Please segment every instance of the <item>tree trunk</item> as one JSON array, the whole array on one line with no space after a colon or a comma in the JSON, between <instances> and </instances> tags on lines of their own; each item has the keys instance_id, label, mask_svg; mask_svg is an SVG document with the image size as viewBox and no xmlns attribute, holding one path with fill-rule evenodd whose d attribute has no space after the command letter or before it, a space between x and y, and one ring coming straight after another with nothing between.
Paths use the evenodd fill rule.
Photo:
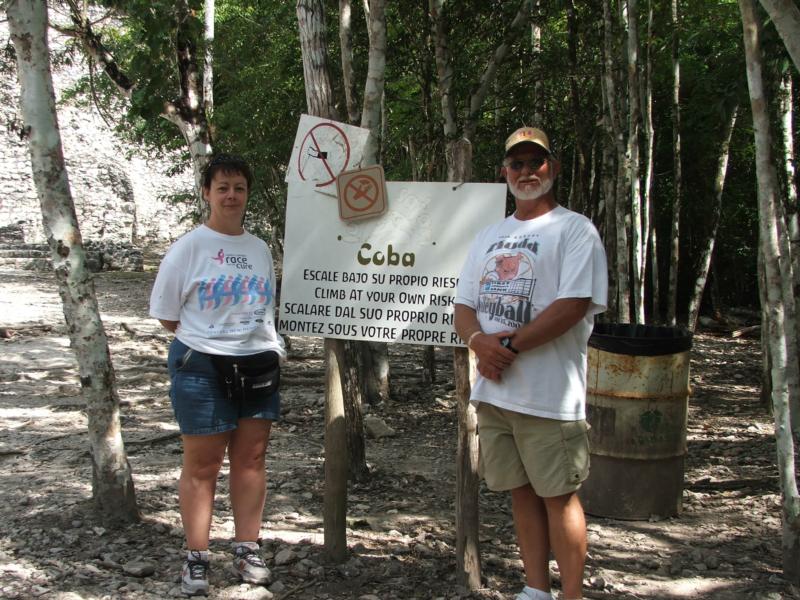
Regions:
<instances>
[{"instance_id":1,"label":"tree trunk","mask_svg":"<svg viewBox=\"0 0 800 600\"><path fill-rule=\"evenodd\" d=\"M602 195L605 200L604 239L605 250L607 255L609 275L617 272L616 233L617 222L616 218L617 210L615 175L616 170L613 143L604 143L601 148L602 174L601 186L602 190ZM612 315L613 320L619 313L618 301L619 295L616 277L608 276L608 315ZM608 106L603 116L604 128L609 135L614 136L609 123ZM605 89L607 81L602 85Z\"/></svg>"},{"instance_id":2,"label":"tree trunk","mask_svg":"<svg viewBox=\"0 0 800 600\"><path fill-rule=\"evenodd\" d=\"M364 97L361 115L361 127L370 130L370 136L364 150L362 166L377 164L382 138L382 105L385 81L386 45L385 0L371 0L368 7L367 18L370 45L367 74L364 90ZM390 369L387 343L377 342L359 342L359 346L363 368L363 393L369 403L375 404L390 400Z\"/></svg>"},{"instance_id":3,"label":"tree trunk","mask_svg":"<svg viewBox=\"0 0 800 600\"><path fill-rule=\"evenodd\" d=\"M91 275L88 271L65 166L56 112L48 49L46 3L32 0L12 0L6 3L6 11L16 52L21 91L20 102L30 153L33 177L41 207L44 228L51 254L72 348L77 358L82 392L86 405L90 449L93 469L92 487L95 506L102 521L114 523L133 522L139 518L130 466L127 459L121 433L119 402L107 340L101 319Z\"/></svg>"},{"instance_id":4,"label":"tree trunk","mask_svg":"<svg viewBox=\"0 0 800 600\"><path fill-rule=\"evenodd\" d=\"M574 142L574 174L571 180L571 187L569 197L569 205L571 209L591 217L594 216L589 206L589 187L587 183L587 169L585 120L580 104L581 93L578 81L579 70L577 49L579 36L577 15L573 0L568 0L566 4L568 33L568 46L570 94Z\"/></svg>"},{"instance_id":5,"label":"tree trunk","mask_svg":"<svg viewBox=\"0 0 800 600\"><path fill-rule=\"evenodd\" d=\"M680 130L681 125L680 112L680 61L678 0L672 0L672 57L673 73L672 116L674 183L674 192L672 208L672 220L670 234L670 251L666 323L672 326L676 324L678 268L679 264L680 218L682 199L681 137Z\"/></svg>"},{"instance_id":6,"label":"tree trunk","mask_svg":"<svg viewBox=\"0 0 800 600\"><path fill-rule=\"evenodd\" d=\"M603 0L604 46L603 50L604 62L603 76L607 117L606 122L608 134L616 151L616 174L613 192L615 209L614 214L615 221L614 228L616 234L614 250L610 255L616 265L616 294L617 318L620 323L629 323L631 318L630 301L629 253L627 230L627 216L626 203L620 201L627 196L626 178L630 171L627 167L627 162L624 133L622 129L620 114L617 104L618 95L616 82L614 61L614 29L611 14L610 0Z\"/></svg>"},{"instance_id":7,"label":"tree trunk","mask_svg":"<svg viewBox=\"0 0 800 600\"><path fill-rule=\"evenodd\" d=\"M638 54L639 50L638 7L637 0L628 0L627 15L628 30L627 43L628 122L628 130L626 156L629 170L628 175L631 212L631 233L633 289L633 316L636 323L644 323L644 272L646 244L645 230L643 226L640 169L640 157L639 136L641 116L640 111L639 78L639 65Z\"/></svg>"},{"instance_id":8,"label":"tree trunk","mask_svg":"<svg viewBox=\"0 0 800 600\"><path fill-rule=\"evenodd\" d=\"M796 69L800 72L800 9L794 0L760 0L761 5L766 9L779 34L783 41Z\"/></svg>"},{"instance_id":9,"label":"tree trunk","mask_svg":"<svg viewBox=\"0 0 800 600\"><path fill-rule=\"evenodd\" d=\"M328 64L324 10L321 0L297 0L297 12L301 51L303 60L303 71L307 104L307 109L310 115L333 119L337 118Z\"/></svg>"},{"instance_id":10,"label":"tree trunk","mask_svg":"<svg viewBox=\"0 0 800 600\"><path fill-rule=\"evenodd\" d=\"M472 458L478 454L477 419L474 408L469 403L470 387L468 350L456 348L453 355L454 378L456 382L457 417L456 500L456 574L458 583L470 589L478 589L480 585L479 508L478 502L477 463L472 464ZM441 100L448 181L465 181L471 169L471 146L468 140L456 140L457 132L455 105L452 95L453 71L448 49L448 31L444 16L445 0L430 0L430 10L435 51L438 84Z\"/></svg>"},{"instance_id":11,"label":"tree trunk","mask_svg":"<svg viewBox=\"0 0 800 600\"><path fill-rule=\"evenodd\" d=\"M787 69L781 78L779 106L782 129L783 168L786 185L785 203L784 204L792 253L792 264L795 289L800 291L800 223L798 223L798 196L795 164L796 158L793 140L793 84L791 72ZM800 330L798 330L798 340L800 340ZM797 324L800 328L800 318Z\"/></svg>"},{"instance_id":12,"label":"tree trunk","mask_svg":"<svg viewBox=\"0 0 800 600\"><path fill-rule=\"evenodd\" d=\"M772 396L772 379L771 375L772 367L772 362L770 344L767 333L769 330L769 315L764 267L763 253L759 250L757 261L757 273L758 277L761 325L761 330L760 343L762 352L760 402L761 406L771 415L773 415Z\"/></svg>"},{"instance_id":13,"label":"tree trunk","mask_svg":"<svg viewBox=\"0 0 800 600\"><path fill-rule=\"evenodd\" d=\"M347 482L348 473L361 477L366 471L360 389L357 370L358 358L352 343L334 339L325 339L326 382L325 480L326 484L323 510L325 549L332 561L341 563L347 558L346 527ZM298 0L296 6L303 64L308 114L330 119L337 119L329 73L325 34L324 8L321 0Z\"/></svg>"},{"instance_id":14,"label":"tree trunk","mask_svg":"<svg viewBox=\"0 0 800 600\"><path fill-rule=\"evenodd\" d=\"M353 66L352 21L352 9L351 0L339 0L339 35L343 82L349 123L355 124L360 121L360 111L358 106L357 91Z\"/></svg>"},{"instance_id":15,"label":"tree trunk","mask_svg":"<svg viewBox=\"0 0 800 600\"><path fill-rule=\"evenodd\" d=\"M542 61L542 28L541 23L542 13L541 0L533 0L532 10L535 16L530 25L531 41L531 66L534 72L543 72ZM544 123L544 117L545 95L543 78L535 77L533 84L533 96L532 100L533 114L533 124L541 127Z\"/></svg>"},{"instance_id":16,"label":"tree trunk","mask_svg":"<svg viewBox=\"0 0 800 600\"><path fill-rule=\"evenodd\" d=\"M324 547L329 558L335 563L343 563L347 558L346 524L347 502L348 458L348 447L347 420L341 370L347 359L343 352L344 344L342 340L326 338L324 342L326 382L325 421L325 454L324 471L325 487L323 509Z\"/></svg>"},{"instance_id":17,"label":"tree trunk","mask_svg":"<svg viewBox=\"0 0 800 600\"><path fill-rule=\"evenodd\" d=\"M477 415L469 400L471 391L470 376L470 354L467 349L455 348L453 352L454 375L456 387L458 431L456 475L456 555L457 565L456 572L459 581L474 590L481 587L480 575L481 571L480 549L478 525L480 512L478 491L480 480L478 473L479 453L480 449L477 427Z\"/></svg>"},{"instance_id":18,"label":"tree trunk","mask_svg":"<svg viewBox=\"0 0 800 600\"><path fill-rule=\"evenodd\" d=\"M452 89L454 75L449 54L449 36L444 13L447 5L446 0L429 0L439 89L442 105L443 129L448 182L469 182L472 175L472 139L475 133L482 105L503 61L509 52L514 40L529 20L531 0L523 0L503 38L490 57L477 85L468 102L469 108L463 124L463 134L459 137ZM470 386L468 351L456 348L454 352L454 369L457 386L458 418L459 429L458 434L456 521L456 544L457 576L459 583L473 590L481 587L478 528L479 524L477 460L478 455L477 418L474 409L469 402Z\"/></svg>"},{"instance_id":19,"label":"tree trunk","mask_svg":"<svg viewBox=\"0 0 800 600\"><path fill-rule=\"evenodd\" d=\"M643 220L643 229L646 233L645 253L649 250L650 278L651 284L650 289L651 301L650 322L660 323L662 318L660 292L661 294L658 243L655 215L654 182L654 172L655 158L654 154L655 140L655 132L653 118L652 50L653 46L653 10L652 1L648 1L648 35L644 100L645 130L647 149L647 162L645 178L645 196L643 204L646 210Z\"/></svg>"},{"instance_id":20,"label":"tree trunk","mask_svg":"<svg viewBox=\"0 0 800 600\"><path fill-rule=\"evenodd\" d=\"M782 542L784 577L794 584L800 583L800 497L797 486L791 416L795 412L798 386L798 364L794 298L792 280L786 281L788 257L784 253L789 244L779 238L787 238L785 223L781 223L777 175L773 160L767 98L764 93L763 70L760 42L760 26L756 15L754 0L738 0L742 15L747 74L753 118L758 186L759 224L761 247L764 261L769 331L765 333L769 339L772 362L771 380L773 387L772 395L777 451L783 502L782 521Z\"/></svg>"},{"instance_id":21,"label":"tree trunk","mask_svg":"<svg viewBox=\"0 0 800 600\"><path fill-rule=\"evenodd\" d=\"M699 268L687 310L687 326L691 331L695 330L715 243L716 236L721 214L722 200L728 162L731 137L734 129L738 111L738 105L732 109L730 117L727 121L723 133L723 138L714 183L714 202L712 209L709 234L702 248L699 263Z\"/></svg>"},{"instance_id":22,"label":"tree trunk","mask_svg":"<svg viewBox=\"0 0 800 600\"><path fill-rule=\"evenodd\" d=\"M479 477L478 472L479 450L479 441L477 427L477 414L470 402L471 387L470 366L470 353L467 349L455 348L453 353L454 376L456 388L458 433L456 471L456 572L459 583L473 590L481 587L481 570L479 532L480 515L479 508ZM472 161L471 145L468 140L462 139L451 143L447 150L449 181L469 181L471 177Z\"/></svg>"},{"instance_id":23,"label":"tree trunk","mask_svg":"<svg viewBox=\"0 0 800 600\"><path fill-rule=\"evenodd\" d=\"M361 127L370 130L370 138L364 150L363 166L376 164L378 150L380 146L381 120L381 107L384 90L386 58L386 39L385 0L370 0L368 21L369 25L369 38L370 42L368 65L364 91L364 96L361 119Z\"/></svg>"},{"instance_id":24,"label":"tree trunk","mask_svg":"<svg viewBox=\"0 0 800 600\"><path fill-rule=\"evenodd\" d=\"M203 97L205 104L206 115L209 119L213 112L213 54L215 30L215 0L205 0L204 20L205 24L204 35L204 40L205 44L204 53L203 88Z\"/></svg>"},{"instance_id":25,"label":"tree trunk","mask_svg":"<svg viewBox=\"0 0 800 600\"><path fill-rule=\"evenodd\" d=\"M653 117L652 53L653 41L653 9L652 0L648 0L648 19L645 67L642 98L642 108L645 145L645 171L642 195L642 248L643 258L640 275L643 289L642 298L642 317L645 318L645 291L648 255L650 257L651 271L654 267L657 276L657 246L650 241L655 232L652 216L654 212L653 188L654 184L654 147L655 135ZM658 286L651 286L651 294L655 295L658 291ZM650 318L660 319L659 313L654 311Z\"/></svg>"}]
</instances>

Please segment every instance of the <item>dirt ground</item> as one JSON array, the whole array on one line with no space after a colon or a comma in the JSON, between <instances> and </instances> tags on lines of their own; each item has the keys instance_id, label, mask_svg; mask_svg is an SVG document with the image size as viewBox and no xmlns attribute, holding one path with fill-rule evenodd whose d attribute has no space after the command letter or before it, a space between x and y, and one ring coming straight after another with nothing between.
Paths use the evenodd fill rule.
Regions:
<instances>
[{"instance_id":1,"label":"dirt ground","mask_svg":"<svg viewBox=\"0 0 800 600\"><path fill-rule=\"evenodd\" d=\"M184 551L176 498L181 449L168 398L166 355L169 338L146 313L152 273L99 274L96 279L98 296L110 341L122 406L123 433L135 483L141 523L121 528L103 527L91 513L91 473L85 417L58 296L51 275L5 270L0 283L0 477L0 598L57 598L59 600L180 597L176 579ZM407 346L392 347L393 401L368 409L396 431L396 435L366 442L371 479L349 487L348 530L349 561L337 566L325 560L322 541L324 381L320 338L295 338L283 382L283 420L273 428L268 464L269 492L263 525L264 549L274 576L269 589L237 583L226 566L233 522L227 497L227 471L220 476L212 534L212 598L382 599L509 599L522 587L522 567L515 547L508 496L481 489L481 548L485 587L471 593L457 587L454 572L454 466L456 431L450 350L437 348L437 384L423 384L420 348ZM772 421L759 404L759 342L755 339L702 331L695 338L692 362L687 464L682 515L664 520L626 521L590 517L586 596L590 598L760 598L800 598L781 577L780 504ZM558 590L558 567L551 561L554 589Z\"/></svg>"}]
</instances>

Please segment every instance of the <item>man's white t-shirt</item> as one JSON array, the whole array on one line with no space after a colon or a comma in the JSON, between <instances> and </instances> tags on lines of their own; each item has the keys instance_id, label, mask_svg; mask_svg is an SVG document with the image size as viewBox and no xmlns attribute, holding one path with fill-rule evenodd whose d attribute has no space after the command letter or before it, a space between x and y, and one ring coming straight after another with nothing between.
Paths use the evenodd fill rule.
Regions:
<instances>
[{"instance_id":1,"label":"man's white t-shirt","mask_svg":"<svg viewBox=\"0 0 800 600\"><path fill-rule=\"evenodd\" d=\"M202 225L175 242L164 256L151 294L149 315L160 320L180 321L176 334L177 338L192 349L212 354L247 355L269 350L276 351L282 358L286 355L283 341L276 331L274 321L275 293L275 275L271 254L266 242L245 231L242 235L225 235Z\"/></svg>"},{"instance_id":2,"label":"man's white t-shirt","mask_svg":"<svg viewBox=\"0 0 800 600\"><path fill-rule=\"evenodd\" d=\"M605 252L598 233L591 221L580 214L558 206L545 214L532 220L519 220L513 215L483 230L472 245L459 279L455 302L475 309L483 333L493 333L516 330L533 319L555 300L563 298L591 298L591 304L584 318L561 336L541 346L521 353L503 373L498 383L478 375L470 397L473 403L486 402L508 410L558 420L577 420L585 418L587 342L593 327L594 315L604 311L606 307L608 282Z\"/></svg>"}]
</instances>

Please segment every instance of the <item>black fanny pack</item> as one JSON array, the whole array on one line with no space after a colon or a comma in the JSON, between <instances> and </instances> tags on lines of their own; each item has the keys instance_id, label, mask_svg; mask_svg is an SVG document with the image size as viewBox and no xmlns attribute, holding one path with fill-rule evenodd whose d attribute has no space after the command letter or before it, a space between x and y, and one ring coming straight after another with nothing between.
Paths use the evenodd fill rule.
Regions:
<instances>
[{"instance_id":1,"label":"black fanny pack","mask_svg":"<svg viewBox=\"0 0 800 600\"><path fill-rule=\"evenodd\" d=\"M279 389L280 374L279 355L273 351L268 351L257 354L241 356L232 356L212 355L211 360L219 376L220 386L229 400L236 401L245 401L256 393L260 396L272 394Z\"/></svg>"}]
</instances>

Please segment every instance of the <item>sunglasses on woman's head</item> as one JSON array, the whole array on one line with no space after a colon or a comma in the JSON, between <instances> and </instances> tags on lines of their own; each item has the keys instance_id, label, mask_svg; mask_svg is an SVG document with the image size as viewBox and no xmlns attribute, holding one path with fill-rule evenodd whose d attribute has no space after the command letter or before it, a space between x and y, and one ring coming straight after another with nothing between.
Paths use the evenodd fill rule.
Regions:
<instances>
[{"instance_id":1,"label":"sunglasses on woman's head","mask_svg":"<svg viewBox=\"0 0 800 600\"><path fill-rule=\"evenodd\" d=\"M510 161L507 165L512 171L521 171L526 164L532 172L538 170L547 161L547 157L537 157L525 161L517 159Z\"/></svg>"}]
</instances>

